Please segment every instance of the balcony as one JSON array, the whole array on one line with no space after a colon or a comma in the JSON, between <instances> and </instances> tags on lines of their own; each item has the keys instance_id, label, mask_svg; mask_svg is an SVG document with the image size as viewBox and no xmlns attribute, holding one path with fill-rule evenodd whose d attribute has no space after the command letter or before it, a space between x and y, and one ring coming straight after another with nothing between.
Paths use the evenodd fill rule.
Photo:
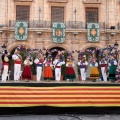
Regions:
<instances>
[{"instance_id":1,"label":"balcony","mask_svg":"<svg viewBox=\"0 0 120 120\"><path fill-rule=\"evenodd\" d=\"M101 4L102 2L102 0L83 0L82 2L85 4Z\"/></svg>"},{"instance_id":2,"label":"balcony","mask_svg":"<svg viewBox=\"0 0 120 120\"><path fill-rule=\"evenodd\" d=\"M69 1L67 0L48 0L48 2L65 2L65 3Z\"/></svg>"},{"instance_id":3,"label":"balcony","mask_svg":"<svg viewBox=\"0 0 120 120\"><path fill-rule=\"evenodd\" d=\"M37 28L41 29L52 28L52 22L48 21L43 21L35 20L31 20L33 21L29 21L28 24L28 28L35 29L39 29ZM87 23L80 21L67 21L65 22L66 26L66 29L71 29L69 30L74 29L79 29L77 30L81 29L79 30L87 29ZM8 28L10 29L14 29L15 24L15 20L9 20L9 27ZM100 22L99 21L100 29L105 29L105 22Z\"/></svg>"},{"instance_id":4,"label":"balcony","mask_svg":"<svg viewBox=\"0 0 120 120\"><path fill-rule=\"evenodd\" d=\"M15 2L33 2L33 0L12 0Z\"/></svg>"}]
</instances>

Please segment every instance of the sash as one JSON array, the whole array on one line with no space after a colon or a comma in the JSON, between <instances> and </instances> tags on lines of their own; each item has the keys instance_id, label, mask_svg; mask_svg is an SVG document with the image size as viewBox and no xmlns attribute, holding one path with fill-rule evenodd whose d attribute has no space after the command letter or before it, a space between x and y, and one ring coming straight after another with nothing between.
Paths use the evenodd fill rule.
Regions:
<instances>
[{"instance_id":1,"label":"sash","mask_svg":"<svg viewBox=\"0 0 120 120\"><path fill-rule=\"evenodd\" d=\"M55 67L56 69L56 67L61 61L60 60L56 63Z\"/></svg>"},{"instance_id":2,"label":"sash","mask_svg":"<svg viewBox=\"0 0 120 120\"><path fill-rule=\"evenodd\" d=\"M14 54L18 56L21 61L22 61L21 57L17 54Z\"/></svg>"}]
</instances>

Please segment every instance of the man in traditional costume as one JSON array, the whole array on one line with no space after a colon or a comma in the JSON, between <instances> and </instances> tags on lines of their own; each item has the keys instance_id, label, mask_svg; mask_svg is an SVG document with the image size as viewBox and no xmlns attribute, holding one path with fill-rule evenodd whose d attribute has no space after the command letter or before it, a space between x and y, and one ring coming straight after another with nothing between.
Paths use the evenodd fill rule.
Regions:
<instances>
[{"instance_id":1,"label":"man in traditional costume","mask_svg":"<svg viewBox=\"0 0 120 120\"><path fill-rule=\"evenodd\" d=\"M80 59L79 63L78 61L78 66L80 66L81 77L82 81L86 81L86 71L88 63L86 59L86 55L83 55L82 59Z\"/></svg>"},{"instance_id":2,"label":"man in traditional costume","mask_svg":"<svg viewBox=\"0 0 120 120\"><path fill-rule=\"evenodd\" d=\"M61 65L66 63L64 61L60 59L60 56L57 56L53 62L53 63L55 66L55 80L59 82L60 82L61 74Z\"/></svg>"},{"instance_id":3,"label":"man in traditional costume","mask_svg":"<svg viewBox=\"0 0 120 120\"><path fill-rule=\"evenodd\" d=\"M38 54L38 56L34 61L34 62L37 66L37 74L36 75L37 81L41 81L42 71L43 63L44 61L41 54Z\"/></svg>"},{"instance_id":4,"label":"man in traditional costume","mask_svg":"<svg viewBox=\"0 0 120 120\"><path fill-rule=\"evenodd\" d=\"M2 82L6 82L8 74L9 64L10 59L12 59L12 56L8 54L7 50L4 50L2 57L2 63L3 61L2 70Z\"/></svg>"},{"instance_id":5,"label":"man in traditional costume","mask_svg":"<svg viewBox=\"0 0 120 120\"><path fill-rule=\"evenodd\" d=\"M106 64L108 64L106 60L104 59L106 58L101 58L101 60L99 62L101 69L102 77L104 82L107 82L107 69L108 65Z\"/></svg>"},{"instance_id":6,"label":"man in traditional costume","mask_svg":"<svg viewBox=\"0 0 120 120\"><path fill-rule=\"evenodd\" d=\"M16 49L13 55L12 54L12 58L14 61L14 81L19 81L20 80L21 68L22 60L22 56L20 54L20 48L16 48Z\"/></svg>"},{"instance_id":7,"label":"man in traditional costume","mask_svg":"<svg viewBox=\"0 0 120 120\"><path fill-rule=\"evenodd\" d=\"M109 79L111 82L115 82L116 72L117 65L117 61L112 55L111 58L109 62Z\"/></svg>"},{"instance_id":8,"label":"man in traditional costume","mask_svg":"<svg viewBox=\"0 0 120 120\"><path fill-rule=\"evenodd\" d=\"M73 67L75 66L74 62L71 57L68 57L67 61L68 60L66 64L66 68L67 66L66 71L66 78L69 83L70 79L73 83L74 78L75 79L76 78L74 68Z\"/></svg>"}]
</instances>

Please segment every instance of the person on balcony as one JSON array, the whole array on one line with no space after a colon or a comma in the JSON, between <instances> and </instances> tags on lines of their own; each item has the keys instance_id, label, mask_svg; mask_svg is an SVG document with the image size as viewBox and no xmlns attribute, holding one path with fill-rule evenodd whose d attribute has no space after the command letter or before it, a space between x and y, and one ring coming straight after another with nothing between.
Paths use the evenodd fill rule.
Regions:
<instances>
[{"instance_id":1,"label":"person on balcony","mask_svg":"<svg viewBox=\"0 0 120 120\"><path fill-rule=\"evenodd\" d=\"M2 57L2 63L3 61L2 68L2 82L6 82L8 74L9 64L10 59L12 59L12 56L8 54L10 53L7 52L7 50L4 50Z\"/></svg>"},{"instance_id":2,"label":"person on balcony","mask_svg":"<svg viewBox=\"0 0 120 120\"><path fill-rule=\"evenodd\" d=\"M20 48L16 48L16 49L13 55L12 54L12 58L14 61L14 81L19 81L20 79L21 68L22 60L22 56L20 54Z\"/></svg>"}]
</instances>

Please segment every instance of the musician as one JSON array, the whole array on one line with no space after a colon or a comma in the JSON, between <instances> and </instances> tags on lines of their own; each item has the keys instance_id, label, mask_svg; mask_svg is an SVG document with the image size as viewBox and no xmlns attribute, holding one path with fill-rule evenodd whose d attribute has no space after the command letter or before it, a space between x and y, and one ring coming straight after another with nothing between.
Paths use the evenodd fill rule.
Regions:
<instances>
[{"instance_id":1,"label":"musician","mask_svg":"<svg viewBox=\"0 0 120 120\"><path fill-rule=\"evenodd\" d=\"M12 58L14 61L14 81L19 81L20 79L21 68L22 60L22 56L20 54L20 48L16 48L16 49L13 55L12 54Z\"/></svg>"},{"instance_id":2,"label":"musician","mask_svg":"<svg viewBox=\"0 0 120 120\"><path fill-rule=\"evenodd\" d=\"M8 73L9 66L9 62L11 58L12 60L12 56L8 54L10 53L7 52L7 50L4 50L2 57L2 63L3 61L2 70L2 82L6 82Z\"/></svg>"},{"instance_id":3,"label":"musician","mask_svg":"<svg viewBox=\"0 0 120 120\"><path fill-rule=\"evenodd\" d=\"M43 59L41 54L38 54L38 56L34 61L34 62L37 66L37 71L36 78L37 76L37 81L41 81L42 72L42 68L44 60L45 59Z\"/></svg>"},{"instance_id":4,"label":"musician","mask_svg":"<svg viewBox=\"0 0 120 120\"><path fill-rule=\"evenodd\" d=\"M55 61L54 59L53 63L55 66L55 80L58 82L60 82L61 72L61 65L66 63L61 59L60 58L59 54L57 57L56 55Z\"/></svg>"},{"instance_id":5,"label":"musician","mask_svg":"<svg viewBox=\"0 0 120 120\"><path fill-rule=\"evenodd\" d=\"M81 77L82 81L86 81L86 71L88 63L86 59L86 55L83 55L82 59L78 62L78 64L80 67Z\"/></svg>"}]
</instances>

